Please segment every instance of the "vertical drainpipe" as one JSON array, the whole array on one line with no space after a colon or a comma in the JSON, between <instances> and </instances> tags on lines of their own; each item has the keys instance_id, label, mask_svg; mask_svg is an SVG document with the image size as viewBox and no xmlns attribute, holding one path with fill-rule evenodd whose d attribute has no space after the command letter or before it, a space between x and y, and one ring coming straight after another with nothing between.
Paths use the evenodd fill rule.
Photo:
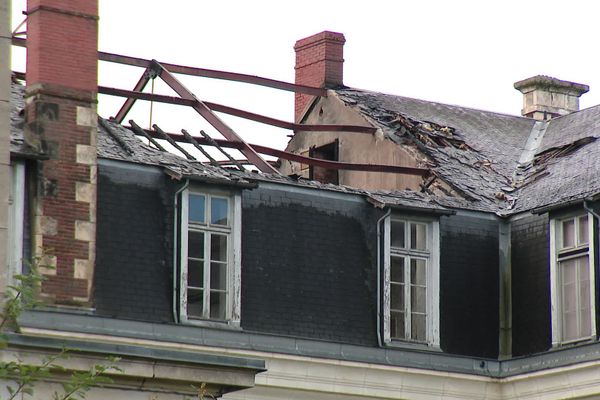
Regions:
<instances>
[{"instance_id":1,"label":"vertical drainpipe","mask_svg":"<svg viewBox=\"0 0 600 400\"><path fill-rule=\"evenodd\" d=\"M8 237L8 222L10 161L10 105L11 81L11 0L0 0L0 298L2 298L7 284L8 274L8 248L9 244Z\"/></svg>"},{"instance_id":2,"label":"vertical drainpipe","mask_svg":"<svg viewBox=\"0 0 600 400\"><path fill-rule=\"evenodd\" d=\"M512 300L511 277L511 226L510 221L505 220L501 220L499 224L499 359L504 360L512 357Z\"/></svg>"}]
</instances>

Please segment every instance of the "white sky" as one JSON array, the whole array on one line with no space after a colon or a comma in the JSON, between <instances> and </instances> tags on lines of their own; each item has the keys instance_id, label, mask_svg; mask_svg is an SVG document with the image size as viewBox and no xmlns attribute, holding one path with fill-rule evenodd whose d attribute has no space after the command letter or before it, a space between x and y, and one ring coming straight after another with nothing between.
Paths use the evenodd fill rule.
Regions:
<instances>
[{"instance_id":1,"label":"white sky","mask_svg":"<svg viewBox=\"0 0 600 400\"><path fill-rule=\"evenodd\" d=\"M531 1L456 1L438 0L390 1L313 0L295 1L255 0L169 1L147 0L100 0L100 50L173 63L257 75L290 82L294 80L294 44L296 40L326 30L342 32L346 36L344 82L348 86L517 115L521 112L521 94L512 87L514 82L539 73L590 85L591 90L580 99L582 108L600 104L600 52L597 45L600 34L600 2L539 0ZM208 78L181 78L200 99L216 102L286 120L293 121L293 93ZM179 106L155 105L153 121L166 130L177 133L182 127L193 133L201 128L212 132L193 111ZM230 117L222 118L248 141L283 148L290 132ZM114 64L100 63L100 85L132 89L141 74L141 69ZM101 96L99 110L101 116L108 117L116 113L122 101ZM148 102L138 102L130 116L143 126L147 126L149 119ZM23 19L24 0L13 0L13 27ZM24 50L14 50L13 69L24 71ZM156 93L174 94L157 82Z\"/></svg>"}]
</instances>

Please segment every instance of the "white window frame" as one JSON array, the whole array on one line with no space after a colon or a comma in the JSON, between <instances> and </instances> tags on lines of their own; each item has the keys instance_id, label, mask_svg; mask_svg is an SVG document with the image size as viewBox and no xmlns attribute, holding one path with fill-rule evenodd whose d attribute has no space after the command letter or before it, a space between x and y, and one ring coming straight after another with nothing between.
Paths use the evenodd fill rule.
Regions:
<instances>
[{"instance_id":1,"label":"white window frame","mask_svg":"<svg viewBox=\"0 0 600 400\"><path fill-rule=\"evenodd\" d=\"M15 276L23 273L23 246L24 224L25 196L25 164L19 161L10 164L10 188L8 200L9 201L8 216L8 268L6 271L6 282L10 285L16 284Z\"/></svg>"},{"instance_id":2,"label":"white window frame","mask_svg":"<svg viewBox=\"0 0 600 400\"><path fill-rule=\"evenodd\" d=\"M557 347L593 339L596 337L596 321L595 300L596 296L595 285L595 245L594 218L591 213L580 213L569 213L553 219L550 222L550 266L551 300L552 332L552 346ZM567 341L562 339L562 309L561 292L559 274L559 257L560 249L559 245L562 235L562 222L573 218L577 221L575 227L575 234L578 235L579 229L579 218L585 215L588 217L588 251L576 255L580 257L587 253L591 292L590 295L591 331L591 335ZM576 250L577 246L572 249Z\"/></svg>"},{"instance_id":3,"label":"white window frame","mask_svg":"<svg viewBox=\"0 0 600 400\"><path fill-rule=\"evenodd\" d=\"M241 194L222 190L192 187L183 191L181 195L180 270L179 280L180 294L179 298L180 322L195 325L220 327L227 326L239 328L241 313ZM216 320L208 318L189 317L187 311L188 232L193 229L207 233L223 233L228 235L227 244L227 288L225 320ZM228 199L228 219L230 224L228 228L216 226L208 227L206 229L190 227L189 220L189 194L206 195L206 216L207 224L210 217L210 197ZM204 293L209 292L209 269L205 266L210 263L207 250L208 240L205 239L205 247L204 251L205 259ZM208 306L204 300L205 312Z\"/></svg>"},{"instance_id":4,"label":"white window frame","mask_svg":"<svg viewBox=\"0 0 600 400\"><path fill-rule=\"evenodd\" d=\"M397 215L392 215L387 217L384 223L383 280L383 342L388 345L399 345L412 344L439 348L440 343L439 330L439 266L440 260L439 221L420 217ZM427 287L426 297L427 301L426 308L427 315L426 320L426 342L414 341L407 339L402 340L391 337L391 259L392 255L391 242L391 221L403 221L408 224L412 222L425 224L427 228L427 252L428 252L426 281ZM424 258L424 252L420 258Z\"/></svg>"}]
</instances>

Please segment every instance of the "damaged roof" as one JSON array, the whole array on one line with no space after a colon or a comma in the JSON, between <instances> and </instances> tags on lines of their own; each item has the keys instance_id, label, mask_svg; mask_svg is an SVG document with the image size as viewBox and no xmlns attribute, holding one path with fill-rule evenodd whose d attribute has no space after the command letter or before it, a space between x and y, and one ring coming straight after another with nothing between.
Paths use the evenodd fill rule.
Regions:
<instances>
[{"instance_id":1,"label":"damaged roof","mask_svg":"<svg viewBox=\"0 0 600 400\"><path fill-rule=\"evenodd\" d=\"M600 106L594 107L542 122L526 117L514 116L357 89L343 88L334 92L348 106L354 108L383 131L385 136L393 142L413 148L422 158L418 161L432 169L434 174L452 187L466 201L463 207L505 215L580 200L600 192L600 142L595 141L600 135Z\"/></svg>"},{"instance_id":2,"label":"damaged roof","mask_svg":"<svg viewBox=\"0 0 600 400\"><path fill-rule=\"evenodd\" d=\"M142 142L136 134L124 126L99 118L98 131L98 158L108 159L160 167L174 177L195 179L223 184L246 185L259 181L299 186L314 189L361 195L377 206L403 207L408 209L435 212L451 209L467 209L509 215L548 206L564 204L594 196L600 191L600 146L600 106L591 108L543 122L524 117L507 115L368 91L345 88L334 92L345 104L356 109L383 131L385 136L394 143L411 147L422 156L421 163L432 171L433 175L450 185L455 193L446 193L433 179L429 190L421 193L407 190L393 192L366 190L277 175L248 172L214 166L159 150ZM11 154L29 158L41 157L39 153L26 145L24 138L24 87L15 81L12 88L11 139Z\"/></svg>"},{"instance_id":3,"label":"damaged roof","mask_svg":"<svg viewBox=\"0 0 600 400\"><path fill-rule=\"evenodd\" d=\"M372 199L374 203L392 204L396 206L404 206L411 209L419 209L425 212L446 210L446 206L460 207L460 200L448 199L441 201L427 194L408 191L401 191L392 193L381 191L371 191L339 185L328 184L301 178L297 179L280 175L251 172L213 166L207 163L187 159L166 151L162 151L145 143L130 129L106 119L98 117L97 154L99 158L145 165L162 168L173 178L186 178L228 185L248 185L258 181L298 186L310 189L323 190L364 196L367 200ZM13 81L11 102L12 106L11 119L11 154L27 158L45 158L42 154L27 145L24 138L24 86Z\"/></svg>"}]
</instances>

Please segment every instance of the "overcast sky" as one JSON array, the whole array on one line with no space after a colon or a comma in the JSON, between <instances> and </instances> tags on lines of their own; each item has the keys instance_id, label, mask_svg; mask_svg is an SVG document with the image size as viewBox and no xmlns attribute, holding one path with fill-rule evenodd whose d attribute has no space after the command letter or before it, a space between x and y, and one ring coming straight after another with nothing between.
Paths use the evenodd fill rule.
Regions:
<instances>
[{"instance_id":1,"label":"overcast sky","mask_svg":"<svg viewBox=\"0 0 600 400\"><path fill-rule=\"evenodd\" d=\"M521 94L512 87L514 82L538 74L542 74L589 85L591 90L581 98L582 109L600 103L600 52L598 48L600 3L589 1L454 1L442 0L386 1L382 0L360 1L343 0L265 1L231 0L196 1L172 0L100 0L100 50L173 63L256 75L294 82L294 44L296 40L326 30L341 32L346 36L344 83L349 86L486 110L518 115L521 108ZM200 99L216 102L291 121L293 117L293 94L277 90L203 78L183 78L183 82L191 88ZM165 105L155 105L153 122L170 131L208 129L193 111ZM283 149L289 132L254 123L248 124L236 118L226 118L227 122L249 142L264 143ZM100 63L100 85L132 89L142 72L137 68ZM139 102L131 115L141 126L149 123L149 103ZM122 101L100 97L99 113L106 117L113 115ZM13 27L21 21L25 0L13 0ZM13 63L15 70L24 70L23 51L15 51ZM156 93L173 94L157 81Z\"/></svg>"}]
</instances>

